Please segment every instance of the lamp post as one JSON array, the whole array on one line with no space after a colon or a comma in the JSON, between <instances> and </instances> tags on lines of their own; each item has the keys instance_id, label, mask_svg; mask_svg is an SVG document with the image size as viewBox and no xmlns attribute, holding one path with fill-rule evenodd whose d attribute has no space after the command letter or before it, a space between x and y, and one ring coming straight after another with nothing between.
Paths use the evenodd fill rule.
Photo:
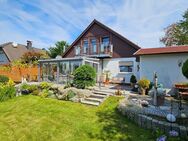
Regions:
<instances>
[{"instance_id":1,"label":"lamp post","mask_svg":"<svg viewBox=\"0 0 188 141\"><path fill-rule=\"evenodd\" d=\"M154 106L157 106L157 87L158 81L157 74L158 73L154 72L154 97L153 102Z\"/></svg>"}]
</instances>

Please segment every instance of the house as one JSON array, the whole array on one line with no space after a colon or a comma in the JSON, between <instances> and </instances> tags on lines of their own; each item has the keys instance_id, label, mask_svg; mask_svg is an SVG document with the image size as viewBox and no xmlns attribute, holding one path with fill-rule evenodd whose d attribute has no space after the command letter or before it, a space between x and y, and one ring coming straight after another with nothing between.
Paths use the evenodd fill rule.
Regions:
<instances>
[{"instance_id":1,"label":"house","mask_svg":"<svg viewBox=\"0 0 188 141\"><path fill-rule=\"evenodd\" d=\"M145 77L149 79L151 82L153 79L153 73L156 72L157 72L158 78L158 82L164 84L162 85L166 88L171 88L173 87L175 83L182 82L187 82L186 78L182 75L182 67L183 63L187 58L188 60L188 46L175 46L171 47L151 48L140 49L133 55L140 56L140 78Z\"/></svg>"},{"instance_id":2,"label":"house","mask_svg":"<svg viewBox=\"0 0 188 141\"><path fill-rule=\"evenodd\" d=\"M138 74L138 68L136 60L137 58L133 55L136 51L140 49L140 47L116 32L105 25L96 20L93 20L92 22L80 35L71 45L62 56L64 58L71 58L80 57L95 58L99 60L99 63L98 74L100 74L105 71L109 71L114 82L116 78L123 78L121 82L129 83L130 81L130 76L133 74L139 77Z\"/></svg>"},{"instance_id":3,"label":"house","mask_svg":"<svg viewBox=\"0 0 188 141\"><path fill-rule=\"evenodd\" d=\"M27 41L27 45L24 45L11 42L5 43L0 45L0 62L1 66L3 64L8 64L13 61L21 58L23 54L30 51L41 52L44 50L32 47L32 43L31 41Z\"/></svg>"}]
</instances>

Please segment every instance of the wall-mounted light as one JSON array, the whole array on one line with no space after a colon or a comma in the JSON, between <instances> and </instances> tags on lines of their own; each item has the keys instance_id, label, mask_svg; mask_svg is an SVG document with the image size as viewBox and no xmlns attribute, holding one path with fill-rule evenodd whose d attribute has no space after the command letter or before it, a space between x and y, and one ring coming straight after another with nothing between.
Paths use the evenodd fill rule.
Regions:
<instances>
[{"instance_id":1,"label":"wall-mounted light","mask_svg":"<svg viewBox=\"0 0 188 141\"><path fill-rule=\"evenodd\" d=\"M137 66L137 71L141 70L140 69L140 66L138 64Z\"/></svg>"},{"instance_id":2,"label":"wall-mounted light","mask_svg":"<svg viewBox=\"0 0 188 141\"><path fill-rule=\"evenodd\" d=\"M178 66L181 67L183 62L182 59L179 59L178 62Z\"/></svg>"}]
</instances>

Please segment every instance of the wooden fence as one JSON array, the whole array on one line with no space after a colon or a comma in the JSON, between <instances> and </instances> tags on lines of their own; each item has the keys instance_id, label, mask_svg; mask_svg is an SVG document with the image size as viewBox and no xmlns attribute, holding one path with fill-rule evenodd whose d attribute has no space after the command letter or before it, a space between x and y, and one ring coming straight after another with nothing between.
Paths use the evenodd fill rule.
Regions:
<instances>
[{"instance_id":1,"label":"wooden fence","mask_svg":"<svg viewBox=\"0 0 188 141\"><path fill-rule=\"evenodd\" d=\"M4 75L10 78L15 82L21 82L22 80L22 78L26 78L28 82L29 81L37 81L38 71L38 70L37 66L30 66L26 67L20 67L22 68L18 67L2 68L0 68L0 75Z\"/></svg>"}]
</instances>

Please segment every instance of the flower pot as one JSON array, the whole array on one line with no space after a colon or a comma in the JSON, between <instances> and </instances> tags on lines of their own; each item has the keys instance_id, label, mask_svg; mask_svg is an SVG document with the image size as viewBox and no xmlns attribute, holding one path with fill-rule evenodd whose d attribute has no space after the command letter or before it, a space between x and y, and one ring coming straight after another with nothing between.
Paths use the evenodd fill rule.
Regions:
<instances>
[{"instance_id":1,"label":"flower pot","mask_svg":"<svg viewBox=\"0 0 188 141\"><path fill-rule=\"evenodd\" d=\"M106 80L104 83L104 85L109 85L109 80Z\"/></svg>"}]
</instances>

